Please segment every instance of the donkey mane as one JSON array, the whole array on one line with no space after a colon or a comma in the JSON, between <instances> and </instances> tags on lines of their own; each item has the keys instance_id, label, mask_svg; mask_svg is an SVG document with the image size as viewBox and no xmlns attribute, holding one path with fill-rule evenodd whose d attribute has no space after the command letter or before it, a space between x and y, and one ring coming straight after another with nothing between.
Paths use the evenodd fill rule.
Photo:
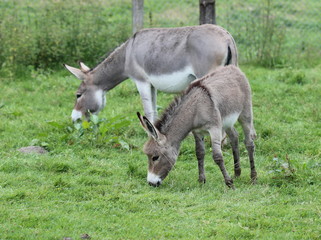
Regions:
<instances>
[{"instance_id":1,"label":"donkey mane","mask_svg":"<svg viewBox=\"0 0 321 240\"><path fill-rule=\"evenodd\" d=\"M191 91L197 89L201 89L211 100L211 96L210 92L207 87L202 84L202 80L208 78L203 78L197 81L194 81L184 92L177 96L175 98L171 103L168 108L164 111L160 119L156 121L155 126L163 135L170 124L173 117L176 113L181 104L182 104L188 95Z\"/></svg>"},{"instance_id":2,"label":"donkey mane","mask_svg":"<svg viewBox=\"0 0 321 240\"><path fill-rule=\"evenodd\" d=\"M103 64L107 64L113 61L114 57L118 52L118 51L124 47L126 47L126 46L128 42L128 39L127 41L118 46L114 48L103 56L101 61L93 68L90 71L94 70L96 68L100 65Z\"/></svg>"}]
</instances>

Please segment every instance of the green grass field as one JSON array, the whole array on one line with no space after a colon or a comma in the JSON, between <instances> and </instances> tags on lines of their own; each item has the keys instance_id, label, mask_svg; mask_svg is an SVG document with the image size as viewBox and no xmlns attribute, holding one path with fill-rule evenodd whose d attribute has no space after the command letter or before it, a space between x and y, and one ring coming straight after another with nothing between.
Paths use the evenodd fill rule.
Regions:
<instances>
[{"instance_id":1,"label":"green grass field","mask_svg":"<svg viewBox=\"0 0 321 240\"><path fill-rule=\"evenodd\" d=\"M131 0L48 1L16 0L0 1L0 240L23 240L28 239L51 240L89 239L85 234L96 240L115 239L238 239L321 239L321 119L320 96L321 92L320 31L320 1L274 1L270 0L230 1L217 1L217 22L233 34L238 47L240 56L240 66L250 80L253 92L254 122L258 137L256 141L256 163L258 174L257 185L250 185L250 170L244 145L240 143L242 176L234 181L235 190L227 189L220 171L211 158L210 141L206 139L207 153L205 162L207 177L206 185L199 184L193 138L189 135L183 142L177 164L159 188L150 187L147 183L147 158L141 150L147 137L136 116L137 111L142 112L142 104L134 84L129 80L121 84L107 94L107 106L93 122L73 125L70 118L79 81L61 67L63 62L74 66L79 59L92 67L107 53L131 35ZM198 0L163 1L145 1L145 27L198 25ZM49 150L46 155L24 154L17 150L30 145L41 146ZM225 145L223 153L228 171L232 176L233 164L231 148ZM165 109L174 96L158 93L159 112ZM240 136L242 142L243 136L238 125Z\"/></svg>"},{"instance_id":2,"label":"green grass field","mask_svg":"<svg viewBox=\"0 0 321 240\"><path fill-rule=\"evenodd\" d=\"M249 168L245 147L241 144L242 177L235 180L235 191L226 188L219 170L212 160L208 138L206 161L207 183L201 186L197 181L197 163L194 153L194 145L191 135L184 141L176 166L159 189L151 187L146 183L147 159L141 149L147 137L136 116L136 111L142 111L139 95L130 79L107 94L107 106L100 115L101 123L74 127L69 119L79 81L64 70L53 73L35 72L29 77L14 80L1 79L0 98L0 239L80 239L84 233L95 239L321 239L321 205L320 162L321 130L320 95L321 90L320 67L296 69L287 68L271 70L248 65L241 67L250 80L252 87L256 130L258 134L256 154L258 181L256 185L250 185ZM29 145L45 146L50 152L45 155L25 155L16 150ZM229 173L233 174L231 150L227 145L224 149L224 156ZM159 106L165 108L174 96L159 93Z\"/></svg>"}]
</instances>

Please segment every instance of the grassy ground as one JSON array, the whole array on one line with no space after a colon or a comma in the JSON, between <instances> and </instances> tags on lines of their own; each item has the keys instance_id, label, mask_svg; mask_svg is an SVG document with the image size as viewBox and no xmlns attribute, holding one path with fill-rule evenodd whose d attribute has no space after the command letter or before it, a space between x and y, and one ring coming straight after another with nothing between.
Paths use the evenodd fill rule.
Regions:
<instances>
[{"instance_id":1,"label":"grassy ground","mask_svg":"<svg viewBox=\"0 0 321 240\"><path fill-rule=\"evenodd\" d=\"M207 183L200 186L197 181L197 168L192 137L188 137L183 143L177 164L160 188L152 188L146 183L147 161L141 150L142 145L147 139L145 132L141 129L135 113L143 109L138 94L131 80L123 83L107 94L107 107L99 116L102 122L99 126L94 124L76 129L70 122L70 115L73 105L75 91L79 82L66 72L50 73L33 72L32 76L14 81L0 78L0 213L0 239L81 239L82 234L88 234L93 239L300 239L321 239L320 160L321 131L320 94L321 90L320 67L305 69L281 69L271 70L250 66L242 66L252 85L256 129L258 133L256 159L259 180L256 185L249 185L249 168L245 148L241 145L242 176L235 181L235 191L226 188L218 168L211 158L208 139L206 161ZM45 155L25 155L16 150L28 145L43 145L50 151ZM230 147L224 147L224 155L228 171L232 173L232 156ZM164 108L174 96L159 94L159 105Z\"/></svg>"}]
</instances>

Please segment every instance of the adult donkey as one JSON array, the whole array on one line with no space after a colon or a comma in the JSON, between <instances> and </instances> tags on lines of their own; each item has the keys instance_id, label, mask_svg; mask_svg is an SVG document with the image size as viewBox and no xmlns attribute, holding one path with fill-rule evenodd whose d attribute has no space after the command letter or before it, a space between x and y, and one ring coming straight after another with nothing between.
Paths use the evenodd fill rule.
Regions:
<instances>
[{"instance_id":1,"label":"adult donkey","mask_svg":"<svg viewBox=\"0 0 321 240\"><path fill-rule=\"evenodd\" d=\"M199 26L172 28L165 28L145 29L138 32L115 50L102 62L92 69L80 62L80 69L64 65L70 72L82 81L82 82L76 94L77 98L72 114L72 120L74 121L90 113L97 114L105 105L105 93L113 88L128 78L133 79L141 97L145 114L153 123L157 117L156 100L157 90L171 93L180 92L186 88L192 81L205 75L219 66L232 64L237 66L237 49L233 37L225 30L219 26L211 25L201 25Z\"/></svg>"}]
</instances>

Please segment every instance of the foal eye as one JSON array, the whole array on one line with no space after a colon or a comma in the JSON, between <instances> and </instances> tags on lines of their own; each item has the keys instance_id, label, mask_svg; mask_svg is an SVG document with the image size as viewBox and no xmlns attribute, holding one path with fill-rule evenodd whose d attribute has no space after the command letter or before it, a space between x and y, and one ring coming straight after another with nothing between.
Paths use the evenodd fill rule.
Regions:
<instances>
[{"instance_id":1,"label":"foal eye","mask_svg":"<svg viewBox=\"0 0 321 240\"><path fill-rule=\"evenodd\" d=\"M159 156L153 156L152 159L152 161L157 161L159 158Z\"/></svg>"}]
</instances>

